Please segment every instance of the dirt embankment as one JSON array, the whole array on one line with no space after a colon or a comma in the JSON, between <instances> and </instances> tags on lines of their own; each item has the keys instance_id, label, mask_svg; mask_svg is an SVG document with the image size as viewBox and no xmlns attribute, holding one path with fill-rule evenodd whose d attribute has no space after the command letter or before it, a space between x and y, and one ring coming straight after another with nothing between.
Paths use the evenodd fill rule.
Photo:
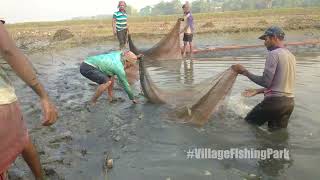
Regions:
<instances>
[{"instance_id":1,"label":"dirt embankment","mask_svg":"<svg viewBox=\"0 0 320 180\"><path fill-rule=\"evenodd\" d=\"M113 36L111 22L110 18L103 20L81 20L54 22L27 23L8 25L8 29L20 48L28 52L31 52L52 49L64 49L70 47L76 47L86 44L109 41L115 41L116 37ZM194 14L195 24L195 32L199 34L202 33L237 33L255 31L262 31L272 25L277 25L287 30L320 29L320 8L310 8L308 9L301 8L297 9L281 9L254 11L245 11L217 13ZM140 17L130 17L130 22L129 27L130 31L135 37L142 36L146 38L150 37L161 36L168 33L175 23L179 15L172 16Z\"/></svg>"}]
</instances>

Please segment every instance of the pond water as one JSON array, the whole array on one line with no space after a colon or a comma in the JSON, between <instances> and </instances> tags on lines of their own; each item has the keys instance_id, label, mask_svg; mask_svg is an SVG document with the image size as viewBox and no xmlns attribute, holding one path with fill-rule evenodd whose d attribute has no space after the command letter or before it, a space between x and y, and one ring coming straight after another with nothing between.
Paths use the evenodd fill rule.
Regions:
<instances>
[{"instance_id":1,"label":"pond water","mask_svg":"<svg viewBox=\"0 0 320 180\"><path fill-rule=\"evenodd\" d=\"M14 83L33 139L40 153L41 161L51 179L85 180L116 179L121 180L128 179L133 180L150 179L154 180L179 179L191 180L196 179L240 179L317 179L320 174L317 167L319 159L320 137L320 109L319 105L320 99L320 58L319 45L310 45L298 47L287 47L295 54L297 61L297 77L295 93L295 107L287 129L271 133L266 130L266 125L259 128L253 127L242 120L250 110L263 99L262 95L245 99L240 93L247 88L259 87L242 76L238 76L230 95L224 102L218 112L213 115L205 126L201 127L178 123L169 119L167 114L171 109L163 105L156 105L148 103L141 95L137 95L139 99L139 104L133 106L121 88L116 88L115 96L119 97L117 102L108 104L106 96L102 97L93 112L88 112L84 107L84 103L89 100L96 87L79 74L79 65L87 55L94 53L104 52L113 48L113 42L106 42L105 44L93 45L64 50L35 54L29 56L51 96L58 106L60 113L60 119L53 127L47 128L40 127L40 112L38 100L34 93L15 77L11 76ZM236 63L241 63L253 73L261 74L263 70L266 52L264 48L210 53L197 55L192 59L177 61L166 61L161 68L150 65L148 69L153 79L160 88L167 89L194 86L209 77L213 77ZM264 149L271 148L281 150L285 148L289 150L290 159L229 159L223 160L211 159L205 160L187 159L187 151L194 148L210 148L214 150L226 150L232 148L247 149ZM207 34L194 36L198 48L213 47L238 44L246 45L264 43L256 39L259 34L253 33L236 35L213 35ZM289 32L287 40L295 41L320 37L318 31ZM31 173L19 158L11 170L11 174L16 177L31 178ZM103 167L104 159L109 153L114 161L114 168L105 175ZM136 45L145 48L150 47L155 40L151 42L145 39L137 39ZM135 86L135 94L140 93L139 82Z\"/></svg>"}]
</instances>

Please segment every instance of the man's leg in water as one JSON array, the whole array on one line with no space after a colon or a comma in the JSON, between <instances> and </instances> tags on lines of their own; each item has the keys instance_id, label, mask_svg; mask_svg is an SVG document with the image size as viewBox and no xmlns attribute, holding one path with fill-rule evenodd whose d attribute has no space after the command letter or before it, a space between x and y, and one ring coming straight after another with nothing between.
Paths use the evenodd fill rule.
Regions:
<instances>
[{"instance_id":1,"label":"man's leg in water","mask_svg":"<svg viewBox=\"0 0 320 180\"><path fill-rule=\"evenodd\" d=\"M23 150L22 153L22 155L24 159L28 165L34 175L36 180L43 180L44 178L42 168L41 166L39 157L34 145L32 143L30 139L29 142Z\"/></svg>"},{"instance_id":2,"label":"man's leg in water","mask_svg":"<svg viewBox=\"0 0 320 180\"><path fill-rule=\"evenodd\" d=\"M257 105L249 112L245 118L246 121L251 124L259 126L263 125L264 123L268 121L269 117L270 116L268 111L266 110L265 101L265 100L263 101Z\"/></svg>"},{"instance_id":3,"label":"man's leg in water","mask_svg":"<svg viewBox=\"0 0 320 180\"><path fill-rule=\"evenodd\" d=\"M91 101L92 104L96 104L97 100L102 94L103 92L107 90L111 83L111 81L107 81L106 83L99 85L96 91L94 96L93 97Z\"/></svg>"},{"instance_id":4,"label":"man's leg in water","mask_svg":"<svg viewBox=\"0 0 320 180\"><path fill-rule=\"evenodd\" d=\"M274 130L278 129L285 128L287 127L289 118L293 110L294 106L294 102L293 98L281 97L270 97L266 98L260 103L252 109L245 119L247 122L260 126L264 124L266 122L268 122L268 126L269 130Z\"/></svg>"},{"instance_id":5,"label":"man's leg in water","mask_svg":"<svg viewBox=\"0 0 320 180\"><path fill-rule=\"evenodd\" d=\"M183 49L181 53L184 58L185 55L187 46L187 42L185 40L184 43Z\"/></svg>"},{"instance_id":6,"label":"man's leg in water","mask_svg":"<svg viewBox=\"0 0 320 180\"><path fill-rule=\"evenodd\" d=\"M190 51L190 55L188 56L192 57L193 48L192 47L192 42L189 42Z\"/></svg>"}]
</instances>

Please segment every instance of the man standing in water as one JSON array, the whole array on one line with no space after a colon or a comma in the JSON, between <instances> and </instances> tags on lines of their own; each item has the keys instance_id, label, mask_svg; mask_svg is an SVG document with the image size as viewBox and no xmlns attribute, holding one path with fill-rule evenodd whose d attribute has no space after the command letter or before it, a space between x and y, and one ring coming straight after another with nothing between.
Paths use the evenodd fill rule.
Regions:
<instances>
[{"instance_id":1,"label":"man standing in water","mask_svg":"<svg viewBox=\"0 0 320 180\"><path fill-rule=\"evenodd\" d=\"M296 62L295 57L288 49L284 48L284 44L283 42L285 34L281 28L273 26L267 29L263 35L258 39L264 40L264 43L269 52L266 59L264 71L262 76L258 76L251 73L240 64L234 65L232 67L235 71L247 77L252 81L265 88L259 89L249 89L244 92L243 95L249 97L254 96L257 94L264 93L264 100L252 109L250 113L246 116L245 120L250 123L260 126L267 122L270 129L286 128L288 124L288 121L294 108L294 92L296 69Z\"/></svg>"},{"instance_id":2,"label":"man standing in water","mask_svg":"<svg viewBox=\"0 0 320 180\"><path fill-rule=\"evenodd\" d=\"M7 77L4 71L0 68L0 143L0 180L7 180L6 172L11 164L15 161L16 157L21 153L34 175L36 180L43 180L44 178L38 154L28 134L27 130L14 89ZM57 111L55 106L48 97L48 95L43 86L38 80L34 71L33 70L31 65L24 54L18 49L6 30L4 26L4 21L0 19L0 52L4 59L22 80L33 89L40 98L41 103L44 115L44 120L42 125L49 126L53 124L57 119Z\"/></svg>"},{"instance_id":3,"label":"man standing in water","mask_svg":"<svg viewBox=\"0 0 320 180\"><path fill-rule=\"evenodd\" d=\"M125 1L119 1L118 6L118 8L119 10L113 14L112 24L113 28L113 33L118 39L120 47L120 51L124 49L127 42L128 28L127 19L128 17L125 8L126 8L126 4Z\"/></svg>"},{"instance_id":4,"label":"man standing in water","mask_svg":"<svg viewBox=\"0 0 320 180\"><path fill-rule=\"evenodd\" d=\"M99 85L96 92L91 100L90 105L92 106L96 104L97 100L102 94L104 92L108 92L110 102L112 101L113 91L112 91L114 83L114 76L117 76L120 82L123 86L128 95L130 100L134 103L138 103L135 99L127 79L125 70L134 65L138 58L135 54L130 51L123 52L119 51L115 51L110 53L93 56L88 57L80 66L80 73L85 77L92 81L97 83Z\"/></svg>"},{"instance_id":5,"label":"man standing in water","mask_svg":"<svg viewBox=\"0 0 320 180\"><path fill-rule=\"evenodd\" d=\"M186 2L182 7L184 14L184 20L185 24L183 28L180 32L180 33L184 33L183 38L184 46L182 52L182 56L185 56L187 45L188 43L189 45L190 53L190 57L191 57L193 49L192 48L192 43L194 30L194 26L193 17L190 11L190 6L188 2Z\"/></svg>"}]
</instances>

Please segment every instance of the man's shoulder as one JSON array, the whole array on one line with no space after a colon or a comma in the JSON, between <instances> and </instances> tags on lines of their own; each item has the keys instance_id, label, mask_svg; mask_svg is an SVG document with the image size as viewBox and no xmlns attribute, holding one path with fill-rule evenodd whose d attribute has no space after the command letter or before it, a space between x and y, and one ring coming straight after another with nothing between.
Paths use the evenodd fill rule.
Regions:
<instances>
[{"instance_id":1,"label":"man's shoulder","mask_svg":"<svg viewBox=\"0 0 320 180\"><path fill-rule=\"evenodd\" d=\"M103 53L105 54L100 54L92 56L87 57L87 59L92 60L101 60L106 59L110 57L110 54L108 53Z\"/></svg>"},{"instance_id":2,"label":"man's shoulder","mask_svg":"<svg viewBox=\"0 0 320 180\"><path fill-rule=\"evenodd\" d=\"M127 16L127 14L125 12L117 11L116 12L115 11L113 15L116 16Z\"/></svg>"},{"instance_id":3,"label":"man's shoulder","mask_svg":"<svg viewBox=\"0 0 320 180\"><path fill-rule=\"evenodd\" d=\"M286 48L278 48L278 49L268 52L273 55L280 55L285 54L295 56L290 52L291 51Z\"/></svg>"},{"instance_id":4,"label":"man's shoulder","mask_svg":"<svg viewBox=\"0 0 320 180\"><path fill-rule=\"evenodd\" d=\"M115 16L119 16L120 15L120 11L117 11L112 14Z\"/></svg>"},{"instance_id":5,"label":"man's shoulder","mask_svg":"<svg viewBox=\"0 0 320 180\"><path fill-rule=\"evenodd\" d=\"M295 59L295 56L286 48L278 48L278 49L271 51L269 51L267 55L267 59L273 59L277 61L286 59L290 58L288 59Z\"/></svg>"},{"instance_id":6,"label":"man's shoulder","mask_svg":"<svg viewBox=\"0 0 320 180\"><path fill-rule=\"evenodd\" d=\"M191 12L189 12L186 16L186 17L191 18L193 17Z\"/></svg>"},{"instance_id":7,"label":"man's shoulder","mask_svg":"<svg viewBox=\"0 0 320 180\"><path fill-rule=\"evenodd\" d=\"M110 58L116 61L120 61L121 60L121 56L122 52L120 51L113 51L109 53Z\"/></svg>"},{"instance_id":8,"label":"man's shoulder","mask_svg":"<svg viewBox=\"0 0 320 180\"><path fill-rule=\"evenodd\" d=\"M112 51L109 53L108 54L120 55L122 52L123 51L115 50L117 51Z\"/></svg>"}]
</instances>

